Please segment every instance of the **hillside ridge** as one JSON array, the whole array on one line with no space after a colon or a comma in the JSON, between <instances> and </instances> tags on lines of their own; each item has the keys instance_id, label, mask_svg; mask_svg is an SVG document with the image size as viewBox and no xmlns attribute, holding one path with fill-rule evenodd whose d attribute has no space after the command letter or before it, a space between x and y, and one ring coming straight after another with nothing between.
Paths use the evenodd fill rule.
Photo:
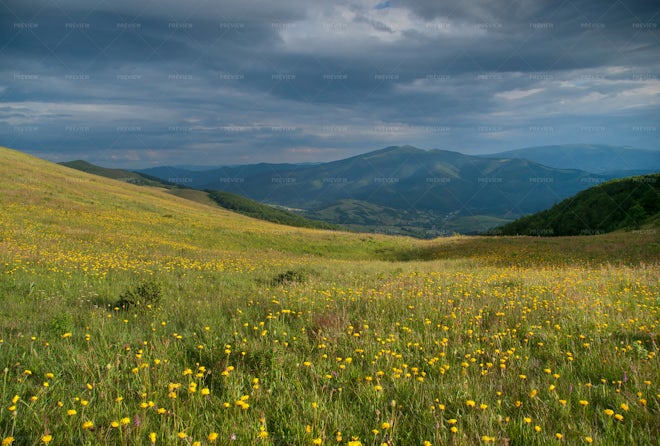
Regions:
<instances>
[{"instance_id":1,"label":"hillside ridge","mask_svg":"<svg viewBox=\"0 0 660 446\"><path fill-rule=\"evenodd\" d=\"M238 195L219 191L203 191L190 188L184 185L162 180L147 174L119 169L105 168L82 160L59 163L61 165L92 174L137 185L146 186L163 187L172 195L212 206L217 206L240 214L270 222L290 226L323 229L339 229L338 225L333 225L320 221L309 219L285 210L275 208Z\"/></svg>"},{"instance_id":2,"label":"hillside ridge","mask_svg":"<svg viewBox=\"0 0 660 446\"><path fill-rule=\"evenodd\" d=\"M600 234L622 229L639 229L643 224L656 222L660 209L660 173L613 180L594 186L560 202L551 208L532 215L526 216L492 231L493 234L514 235L565 236Z\"/></svg>"},{"instance_id":3,"label":"hillside ridge","mask_svg":"<svg viewBox=\"0 0 660 446\"><path fill-rule=\"evenodd\" d=\"M214 206L175 196L164 189L134 185L83 172L40 159L8 148L0 147L0 207L4 210L0 220L0 250L25 262L39 262L61 266L68 264L68 256L76 257L80 251L88 253L89 264L138 264L146 270L159 263L167 264L175 257L204 260L212 265L224 259L249 256L258 257L267 252L272 256L326 256L330 258L389 259L409 249L416 242L406 238L358 234L287 226L256 219Z\"/></svg>"}]
</instances>

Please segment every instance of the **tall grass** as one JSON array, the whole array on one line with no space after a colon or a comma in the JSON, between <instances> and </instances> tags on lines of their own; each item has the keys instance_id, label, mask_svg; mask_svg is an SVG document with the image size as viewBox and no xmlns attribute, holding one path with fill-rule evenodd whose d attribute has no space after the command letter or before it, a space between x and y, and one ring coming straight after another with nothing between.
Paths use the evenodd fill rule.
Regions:
<instances>
[{"instance_id":1,"label":"tall grass","mask_svg":"<svg viewBox=\"0 0 660 446\"><path fill-rule=\"evenodd\" d=\"M0 364L3 368L1 434L22 444L39 444L43 435L52 435L54 444L145 444L154 432L157 443L209 443L208 435L217 432L219 442L282 444L346 443L354 437L363 444L472 444L491 441L501 444L544 444L551 442L617 444L653 444L657 441L660 394L657 358L658 297L657 267L642 266L487 267L466 271L452 260L432 263L334 263L330 273L321 262L307 267L306 281L277 284L264 273L205 273L182 277L175 272L155 274L163 289L163 301L152 307L120 309L113 305L123 291L143 279L129 271L92 279L80 273L65 275L47 271L28 277L21 272L3 275Z\"/></svg>"}]
</instances>

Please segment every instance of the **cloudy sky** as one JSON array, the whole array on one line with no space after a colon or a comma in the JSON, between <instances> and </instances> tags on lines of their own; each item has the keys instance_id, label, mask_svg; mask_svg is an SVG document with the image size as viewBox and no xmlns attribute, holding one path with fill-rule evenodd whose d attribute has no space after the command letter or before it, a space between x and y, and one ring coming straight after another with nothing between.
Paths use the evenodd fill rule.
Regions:
<instances>
[{"instance_id":1,"label":"cloudy sky","mask_svg":"<svg viewBox=\"0 0 660 446\"><path fill-rule=\"evenodd\" d=\"M424 149L437 148L476 154L547 144L604 143L660 150L660 6L652 1L570 0L467 1L409 0L269 0L0 0L0 144L56 161L84 159L108 166L135 168L157 165L216 165L242 163L330 161L392 145L410 144Z\"/></svg>"}]
</instances>

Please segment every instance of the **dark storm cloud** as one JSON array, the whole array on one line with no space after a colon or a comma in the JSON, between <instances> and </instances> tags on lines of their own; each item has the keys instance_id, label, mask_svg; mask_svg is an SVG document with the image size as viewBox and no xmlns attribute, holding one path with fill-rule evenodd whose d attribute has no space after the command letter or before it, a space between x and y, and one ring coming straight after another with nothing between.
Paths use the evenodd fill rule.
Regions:
<instances>
[{"instance_id":1,"label":"dark storm cloud","mask_svg":"<svg viewBox=\"0 0 660 446\"><path fill-rule=\"evenodd\" d=\"M538 144L578 142L605 142L655 148L658 140L654 120L660 109L660 41L658 9L649 2L552 1L477 2L399 1L345 1L330 5L320 1L244 2L113 1L96 4L79 0L0 2L3 11L0 32L0 131L6 136L1 143L58 160L81 158L127 166L169 163L216 163L331 160L392 144L412 144L473 152L501 150Z\"/></svg>"}]
</instances>

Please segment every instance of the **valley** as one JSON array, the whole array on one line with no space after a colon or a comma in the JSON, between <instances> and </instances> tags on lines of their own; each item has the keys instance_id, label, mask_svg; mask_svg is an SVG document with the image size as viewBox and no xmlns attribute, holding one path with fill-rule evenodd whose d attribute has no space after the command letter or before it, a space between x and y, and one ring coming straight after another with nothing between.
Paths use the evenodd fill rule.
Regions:
<instances>
[{"instance_id":1,"label":"valley","mask_svg":"<svg viewBox=\"0 0 660 446\"><path fill-rule=\"evenodd\" d=\"M660 161L654 152L604 146L577 146L533 148L492 155L474 156L443 150L424 150L409 146L394 146L333 162L310 164L262 164L221 167L209 170L189 170L172 167L147 168L141 172L178 184L202 190L220 190L241 195L260 202L291 209L303 216L363 232L407 235L419 238L431 238L456 234L482 234L520 217L544 210L580 191L614 178L639 174L643 165L651 173L660 168ZM604 170L616 168L617 172ZM556 153L554 162L551 153Z\"/></svg>"},{"instance_id":2,"label":"valley","mask_svg":"<svg viewBox=\"0 0 660 446\"><path fill-rule=\"evenodd\" d=\"M0 364L4 370L1 390L0 435L4 444L229 444L523 444L652 444L657 439L660 398L658 355L660 238L655 224L603 235L575 237L446 237L430 240L282 226L229 212L214 205L177 197L162 187L138 186L69 169L7 149L0 149Z\"/></svg>"}]
</instances>

